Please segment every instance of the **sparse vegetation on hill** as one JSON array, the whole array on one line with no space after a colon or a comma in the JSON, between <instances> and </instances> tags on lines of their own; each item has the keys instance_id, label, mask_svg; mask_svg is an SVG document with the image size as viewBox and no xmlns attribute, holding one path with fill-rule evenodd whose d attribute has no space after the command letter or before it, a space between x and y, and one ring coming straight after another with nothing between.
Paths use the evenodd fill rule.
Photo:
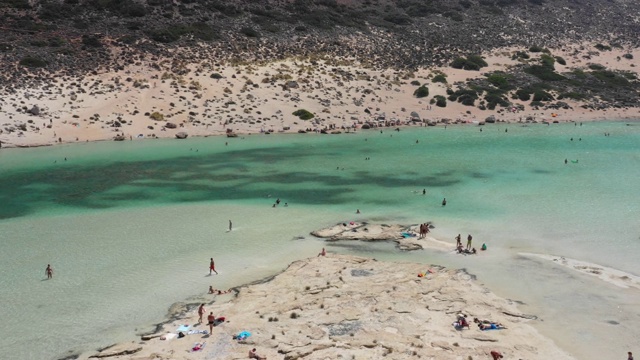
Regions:
<instances>
[{"instance_id":1,"label":"sparse vegetation on hill","mask_svg":"<svg viewBox=\"0 0 640 360\"><path fill-rule=\"evenodd\" d=\"M302 120L309 120L315 117L316 116L312 113L304 109L300 109L293 112L293 115L298 117Z\"/></svg>"},{"instance_id":2,"label":"sparse vegetation on hill","mask_svg":"<svg viewBox=\"0 0 640 360\"><path fill-rule=\"evenodd\" d=\"M0 65L0 79L9 84L19 84L18 78L27 76L28 72L16 72L14 67L43 68L53 73L63 71L86 74L102 67L115 68L166 56L193 62L214 57L218 62L237 64L288 58L352 58L367 67L412 70L421 67L442 66L477 71L487 66L486 60L478 55L499 47L519 47L512 57L520 63L506 74L495 74L469 86L448 84L445 74L434 74L429 81L454 87L448 100L475 105L480 98L484 107L503 106L507 98L526 98L523 89L539 82L550 84L556 94L563 94L569 98L588 98L594 94L626 106L640 102L631 89L639 89L638 80L621 73L602 68L589 67L582 74L555 69L555 64L565 65L573 60L551 54L565 43L589 43L583 50L595 53L624 49L629 52L620 56L619 61L633 60L632 49L640 45L640 40L629 22L629 14L640 13L640 2L595 2L588 5L564 0L432 0L366 1L302 0L261 2L245 0L182 0L173 3L161 0L0 0L0 20L3 24L0 51L4 60ZM613 94L611 88L621 86L627 92ZM266 83L277 82L275 78L266 76ZM595 13L606 13L606 16L591 16ZM425 86L422 79L415 86ZM551 21L559 18L571 21ZM503 37L508 28L509 38ZM523 21L532 26L521 26Z\"/></svg>"},{"instance_id":3,"label":"sparse vegetation on hill","mask_svg":"<svg viewBox=\"0 0 640 360\"><path fill-rule=\"evenodd\" d=\"M477 71L484 67L488 66L485 60L479 55L470 55L466 58L462 57L458 57L451 62L450 66L457 69L472 70Z\"/></svg>"}]
</instances>

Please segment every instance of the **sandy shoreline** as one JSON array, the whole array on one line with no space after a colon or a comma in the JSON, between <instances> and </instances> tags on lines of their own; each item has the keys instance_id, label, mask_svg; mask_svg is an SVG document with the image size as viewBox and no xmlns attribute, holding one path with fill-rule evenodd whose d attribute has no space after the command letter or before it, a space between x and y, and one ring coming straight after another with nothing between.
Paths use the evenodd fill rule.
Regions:
<instances>
[{"instance_id":1,"label":"sandy shoreline","mask_svg":"<svg viewBox=\"0 0 640 360\"><path fill-rule=\"evenodd\" d=\"M294 262L283 272L266 281L237 288L237 295L205 306L207 313L226 317L226 322L214 327L212 334L194 333L180 339L169 335L170 340L161 340L160 335L176 334L179 326L187 324L199 332L209 328L203 324L197 324L197 314L193 310L186 318L169 322L149 340L118 344L99 353L92 352L81 355L80 360L95 355L101 356L123 352L117 359L247 359L249 349L257 348L259 354L270 359L321 359L345 356L360 358L417 358L422 357L443 359L476 358L489 358L492 350L500 351L508 358L545 359L572 359L549 340L542 336L529 324L535 316L521 313L513 302L498 297L485 288L472 276L463 271L421 264L383 262L359 257L329 254L325 257L315 257ZM474 317L499 322L507 328L502 330L482 331L473 322ZM472 326L461 330L452 326L459 314L466 314ZM244 330L252 334L240 342L231 338ZM192 351L195 343L207 343L202 350ZM418 278L419 273L427 274Z\"/></svg>"},{"instance_id":2,"label":"sandy shoreline","mask_svg":"<svg viewBox=\"0 0 640 360\"><path fill-rule=\"evenodd\" d=\"M479 71L467 71L448 67L416 70L368 69L353 61L294 59L269 63L240 65L218 64L213 60L176 67L168 60L159 62L159 70L152 69L149 64L131 65L124 70L80 77L66 76L47 81L39 87L4 89L5 94L0 100L0 139L3 147L27 147L79 142L120 139L126 141L154 138L175 138L180 132L188 136L223 136L229 131L238 134L318 132L337 133L362 129L363 125L396 127L459 124L479 125L492 115L496 122L560 122L610 120L640 120L640 109L623 107L598 110L581 107L582 103L566 99L569 109L536 109L519 100L510 99L514 106L522 106L524 110L504 109L484 110L449 100L445 108L430 104L434 96L447 96L447 90L458 88L458 83L481 78L494 71L506 71L519 63L510 56L518 49L501 49L484 55L489 66ZM599 62L612 70L635 71L633 61L617 59L626 52L640 58L640 50L620 49L594 54L584 47L574 46L552 51L556 55L562 55L567 61L567 66L555 65L560 72ZM429 87L429 96L422 98L413 97L418 82ZM292 114L302 108L316 115L311 120L303 120ZM447 83L431 82L436 74L446 74Z\"/></svg>"}]
</instances>

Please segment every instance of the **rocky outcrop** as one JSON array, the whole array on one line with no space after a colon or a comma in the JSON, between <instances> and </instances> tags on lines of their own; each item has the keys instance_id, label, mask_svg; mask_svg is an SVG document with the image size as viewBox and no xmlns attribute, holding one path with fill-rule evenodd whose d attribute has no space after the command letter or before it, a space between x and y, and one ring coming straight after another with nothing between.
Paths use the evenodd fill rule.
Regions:
<instances>
[{"instance_id":1,"label":"rocky outcrop","mask_svg":"<svg viewBox=\"0 0 640 360\"><path fill-rule=\"evenodd\" d=\"M318 237L323 238L327 241L346 241L350 240L365 241L393 241L397 243L399 248L403 250L417 250L423 248L424 240L419 239L417 229L419 225L379 224L370 224L366 222L351 222L349 223L343 223L311 232L311 235Z\"/></svg>"},{"instance_id":2,"label":"rocky outcrop","mask_svg":"<svg viewBox=\"0 0 640 360\"><path fill-rule=\"evenodd\" d=\"M188 136L189 135L185 132L180 132L175 135L175 137L178 139L186 139Z\"/></svg>"},{"instance_id":3,"label":"rocky outcrop","mask_svg":"<svg viewBox=\"0 0 640 360\"><path fill-rule=\"evenodd\" d=\"M143 350L133 356L124 356L125 359L174 359L179 354L190 353L188 359L213 359L226 360L246 358L250 349L257 348L259 354L270 359L412 359L489 359L491 350L498 350L510 358L536 360L550 359L567 360L572 359L556 347L552 341L541 336L529 323L533 320L507 315L520 313L513 302L497 297L464 271L423 264L382 262L366 258L330 254L294 262L282 273L268 280L237 288L238 296L227 301L218 300L206 309L227 318L228 322L213 328L212 335L188 335L183 339L164 340L153 338L143 343ZM459 314L465 314L470 321L475 317L503 323L505 330L481 331L474 324L470 328L458 329L451 325ZM161 334L174 333L179 324L194 324L198 317L194 310L190 317L167 324ZM207 345L200 355L191 353L194 342L206 341ZM252 335L240 342L231 338L242 331L248 331ZM337 230L327 230L334 235Z\"/></svg>"}]
</instances>

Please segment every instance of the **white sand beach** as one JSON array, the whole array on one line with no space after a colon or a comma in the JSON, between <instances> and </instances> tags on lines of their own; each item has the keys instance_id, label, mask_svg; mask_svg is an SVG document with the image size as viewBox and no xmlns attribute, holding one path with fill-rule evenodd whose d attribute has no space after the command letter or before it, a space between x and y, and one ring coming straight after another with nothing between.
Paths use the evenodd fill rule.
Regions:
<instances>
[{"instance_id":1,"label":"white sand beach","mask_svg":"<svg viewBox=\"0 0 640 360\"><path fill-rule=\"evenodd\" d=\"M154 70L150 63L140 62L121 70L98 70L96 75L77 77L66 76L44 81L41 87L17 87L0 99L0 139L3 147L21 147L104 140L135 140L184 136L200 136L223 135L228 131L238 134L315 131L342 132L360 129L365 124L388 126L411 125L415 126L442 125L454 123L481 124L492 114L497 122L553 122L640 119L640 109L624 107L600 110L581 108L582 103L568 99L563 100L570 108L538 110L519 100L511 99L515 106L524 105L523 110L504 109L486 110L449 101L446 107L439 107L429 103L435 95L447 96L447 89L457 89L459 81L485 77L488 73L506 70L524 60L513 60L512 55L520 49L500 49L484 55L489 66L479 71L467 71L448 67L407 71L363 68L359 63L346 59L293 59L268 63L234 64L219 64L214 59L191 64L176 64L169 58L154 63L162 70ZM605 52L595 52L591 44L581 44L551 51L567 60L565 65L555 64L559 72L585 68L588 64L597 63L614 70L635 71L634 61L621 57L627 53L640 57L638 49L615 49ZM413 96L417 83L427 85L430 95L419 99ZM292 113L301 109L307 110L316 116L310 120L301 120ZM438 74L446 75L447 83L433 83L432 78ZM531 62L537 61L540 55L532 53Z\"/></svg>"}]
</instances>

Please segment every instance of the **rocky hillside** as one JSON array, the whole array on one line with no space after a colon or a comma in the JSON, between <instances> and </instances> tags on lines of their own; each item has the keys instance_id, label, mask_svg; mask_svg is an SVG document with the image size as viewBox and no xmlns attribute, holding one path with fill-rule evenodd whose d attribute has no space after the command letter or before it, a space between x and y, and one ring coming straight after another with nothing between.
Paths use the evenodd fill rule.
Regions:
<instances>
[{"instance_id":1,"label":"rocky hillside","mask_svg":"<svg viewBox=\"0 0 640 360\"><path fill-rule=\"evenodd\" d=\"M154 66L162 59L170 58L179 64L213 58L221 63L248 63L301 56L308 57L328 55L332 58L354 60L362 67L405 69L448 65L473 70L483 67L481 59L463 57L509 46L525 50L517 55L525 64L515 69L505 78L497 77L454 89L448 94L451 101L465 101L469 89L479 95L499 89L487 102L490 109L497 105L508 106L508 95L527 102L531 97L539 105L551 99L549 89L577 100L585 100L604 89L605 93L598 96L605 104L589 104L595 108L638 106L638 81L635 73L612 72L599 64L585 72L561 74L555 73L554 62L565 61L546 49L561 49L566 44L598 44L586 52L638 48L640 2L621 0L282 0L251 1L242 0L0 0L1 33L0 42L0 84L9 87L46 78L43 74L82 75L100 70L123 70L127 65L144 63ZM633 55L626 53L624 61L632 61Z\"/></svg>"},{"instance_id":2,"label":"rocky hillside","mask_svg":"<svg viewBox=\"0 0 640 360\"><path fill-rule=\"evenodd\" d=\"M114 63L122 65L134 60L125 56L119 63L117 58L128 52L156 54L176 45L199 47L201 43L210 43L227 57L269 59L326 52L355 58L381 66L410 68L422 65L441 64L460 53L477 53L482 50L513 45L555 47L567 42L605 42L613 46L638 43L640 3L632 1L573 0L298 0L290 1L204 0L0 0L0 13L3 35L0 39L0 53L4 70L16 64L33 68L44 67L54 71L61 68L95 69L96 63ZM107 50L113 47L119 51Z\"/></svg>"}]
</instances>

